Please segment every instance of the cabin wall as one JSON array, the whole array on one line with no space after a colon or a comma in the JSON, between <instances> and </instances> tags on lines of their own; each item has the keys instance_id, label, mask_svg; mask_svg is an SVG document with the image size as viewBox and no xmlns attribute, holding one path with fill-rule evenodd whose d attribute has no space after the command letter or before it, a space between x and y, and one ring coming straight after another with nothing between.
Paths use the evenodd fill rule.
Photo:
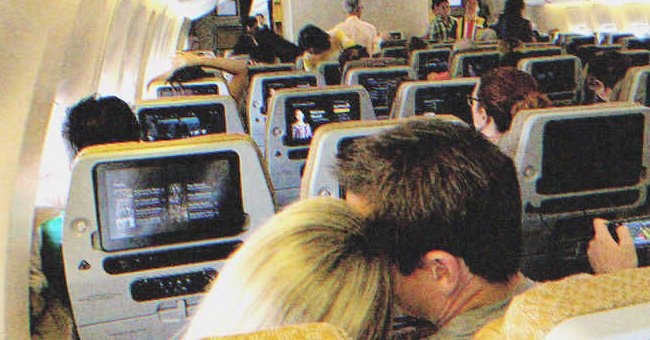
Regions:
<instances>
[{"instance_id":1,"label":"cabin wall","mask_svg":"<svg viewBox=\"0 0 650 340\"><path fill-rule=\"evenodd\" d=\"M527 8L527 16L535 23L541 32L546 32L552 29L557 29L563 32L571 32L589 34L596 32L622 32L631 33L641 36L650 33L650 2L614 1L606 1L602 0L589 2L579 1L571 1L538 5L532 5Z\"/></svg>"},{"instance_id":2,"label":"cabin wall","mask_svg":"<svg viewBox=\"0 0 650 340\"><path fill-rule=\"evenodd\" d=\"M364 10L362 14L362 19L375 25L381 32L400 31L407 36L422 36L426 31L430 9L430 0L410 0L407 7L404 2L385 0L364 1ZM313 24L325 30L329 29L346 18L346 14L341 0L315 0L311 1L299 0L284 0L282 4L283 8L283 27L284 38L295 43L299 32L306 24Z\"/></svg>"},{"instance_id":3,"label":"cabin wall","mask_svg":"<svg viewBox=\"0 0 650 340\"><path fill-rule=\"evenodd\" d=\"M46 169L55 167L55 160L67 168L68 157L59 150L43 153L46 136L60 136L60 122L67 108L83 97L99 92L103 95L117 95L133 103L139 98L148 79L169 68L185 16L196 16L204 13L205 1L198 6L182 6L183 1L157 0L35 0L29 1L8 0L0 2L0 40L3 44L3 56L0 60L0 78L4 81L3 94L0 98L2 129L0 164L0 238L0 338L29 339L28 298L28 276L34 212L34 203L39 182L39 167ZM135 23L128 22L127 18L133 18ZM53 189L45 184L45 191Z\"/></svg>"}]
</instances>

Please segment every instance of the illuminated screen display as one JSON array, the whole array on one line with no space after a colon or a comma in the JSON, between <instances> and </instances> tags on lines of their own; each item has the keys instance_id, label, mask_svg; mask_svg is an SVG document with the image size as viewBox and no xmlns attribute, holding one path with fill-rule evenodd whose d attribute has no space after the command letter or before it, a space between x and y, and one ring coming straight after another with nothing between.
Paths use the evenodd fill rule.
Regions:
<instances>
[{"instance_id":1,"label":"illuminated screen display","mask_svg":"<svg viewBox=\"0 0 650 340\"><path fill-rule=\"evenodd\" d=\"M235 152L223 152L219 153L182 156L155 159L101 163L94 167L95 192L102 248L107 251L115 251L170 244L233 235L243 232L245 218L242 204L239 158Z\"/></svg>"},{"instance_id":2,"label":"illuminated screen display","mask_svg":"<svg viewBox=\"0 0 650 340\"><path fill-rule=\"evenodd\" d=\"M269 105L268 101L273 91L278 89L287 88L297 88L312 87L317 85L316 76L305 76L303 77L273 79L263 80L262 84L263 104L261 111L262 114L266 114L267 110L267 106Z\"/></svg>"},{"instance_id":3,"label":"illuminated screen display","mask_svg":"<svg viewBox=\"0 0 650 340\"><path fill-rule=\"evenodd\" d=\"M287 134L285 138L285 144L290 146L301 145L308 145L317 128L322 125L334 122L338 122L360 120L360 101L359 94L355 93L348 93L344 94L319 95L297 98L289 98L286 103L285 109Z\"/></svg>"},{"instance_id":4,"label":"illuminated screen display","mask_svg":"<svg viewBox=\"0 0 650 340\"><path fill-rule=\"evenodd\" d=\"M462 59L462 77L480 77L484 73L491 69L499 66L499 56L495 54L496 55L489 55L467 56Z\"/></svg>"},{"instance_id":5,"label":"illuminated screen display","mask_svg":"<svg viewBox=\"0 0 650 340\"><path fill-rule=\"evenodd\" d=\"M359 83L369 92L371 101L377 117L385 117L389 116L391 106L398 87L403 81L408 79L408 72L404 71L398 71L396 72L368 73L359 75Z\"/></svg>"},{"instance_id":6,"label":"illuminated screen display","mask_svg":"<svg viewBox=\"0 0 650 340\"><path fill-rule=\"evenodd\" d=\"M542 176L537 183L537 192L541 194L558 194L636 185L641 180L643 169L642 162L644 138L644 117L641 113L632 115L610 116L595 118L574 119L565 121L550 122L544 127L542 158Z\"/></svg>"},{"instance_id":7,"label":"illuminated screen display","mask_svg":"<svg viewBox=\"0 0 650 340\"><path fill-rule=\"evenodd\" d=\"M433 72L437 73L446 72L449 70L449 66L448 62L450 51L437 51L435 52L423 52L419 53L418 70L418 79L422 80L426 80L428 74Z\"/></svg>"},{"instance_id":8,"label":"illuminated screen display","mask_svg":"<svg viewBox=\"0 0 650 340\"><path fill-rule=\"evenodd\" d=\"M173 107L149 108L141 109L138 113L139 122L141 126L142 140L149 141L180 139L209 134L226 132L226 128L224 108L223 104L211 104L207 105L177 106Z\"/></svg>"},{"instance_id":9,"label":"illuminated screen display","mask_svg":"<svg viewBox=\"0 0 650 340\"><path fill-rule=\"evenodd\" d=\"M441 87L418 89L415 95L415 109L416 115L449 114L456 116L465 122L470 126L473 126L473 122L471 109L467 103L467 97L471 95L474 89L474 85L455 85Z\"/></svg>"},{"instance_id":10,"label":"illuminated screen display","mask_svg":"<svg viewBox=\"0 0 650 340\"><path fill-rule=\"evenodd\" d=\"M157 88L157 94L159 98L170 97L188 96L195 95L219 95L219 90L217 84L195 84L197 85L187 84L189 85L175 86L165 86Z\"/></svg>"},{"instance_id":11,"label":"illuminated screen display","mask_svg":"<svg viewBox=\"0 0 650 340\"><path fill-rule=\"evenodd\" d=\"M623 223L628 229L633 239L636 246L646 246L650 245L650 216L645 218L631 221L628 221Z\"/></svg>"},{"instance_id":12,"label":"illuminated screen display","mask_svg":"<svg viewBox=\"0 0 650 340\"><path fill-rule=\"evenodd\" d=\"M539 62L533 63L531 69L532 76L536 79L539 84L540 90L544 93L552 93L573 91L576 89L575 72L575 65L573 60L553 60L555 61Z\"/></svg>"}]
</instances>

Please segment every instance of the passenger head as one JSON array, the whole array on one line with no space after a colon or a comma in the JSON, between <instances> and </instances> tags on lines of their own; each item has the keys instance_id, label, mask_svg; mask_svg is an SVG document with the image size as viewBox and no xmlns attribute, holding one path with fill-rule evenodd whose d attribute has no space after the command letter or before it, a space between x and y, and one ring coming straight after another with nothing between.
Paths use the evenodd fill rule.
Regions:
<instances>
[{"instance_id":1,"label":"passenger head","mask_svg":"<svg viewBox=\"0 0 650 340\"><path fill-rule=\"evenodd\" d=\"M207 72L199 65L195 65L191 66L185 66L177 69L165 80L172 85L181 85L186 82L192 81L205 78L213 78L214 76Z\"/></svg>"},{"instance_id":2,"label":"passenger head","mask_svg":"<svg viewBox=\"0 0 650 340\"><path fill-rule=\"evenodd\" d=\"M252 34L258 26L258 21L257 17L251 17L253 16L249 17L246 17L241 19L242 27L244 31L245 34Z\"/></svg>"},{"instance_id":3,"label":"passenger head","mask_svg":"<svg viewBox=\"0 0 650 340\"><path fill-rule=\"evenodd\" d=\"M520 16L522 15L525 8L525 5L524 0L506 0L504 10L504 15L509 16Z\"/></svg>"},{"instance_id":4,"label":"passenger head","mask_svg":"<svg viewBox=\"0 0 650 340\"><path fill-rule=\"evenodd\" d=\"M343 0L344 6L346 13L350 14L351 15L355 15L360 16L363 9L363 5L361 4L361 0Z\"/></svg>"},{"instance_id":5,"label":"passenger head","mask_svg":"<svg viewBox=\"0 0 650 340\"><path fill-rule=\"evenodd\" d=\"M198 338L248 332L294 324L313 322L326 322L342 327L353 339L367 339L382 338L390 326L392 298L389 262L386 257L379 254L364 233L365 223L362 217L343 201L330 198L317 198L297 202L280 212L248 239L224 267L214 285L205 298L188 331L187 338Z\"/></svg>"},{"instance_id":6,"label":"passenger head","mask_svg":"<svg viewBox=\"0 0 650 340\"><path fill-rule=\"evenodd\" d=\"M431 8L434 14L439 15L449 15L451 11L450 5L448 0L432 0Z\"/></svg>"},{"instance_id":7,"label":"passenger head","mask_svg":"<svg viewBox=\"0 0 650 340\"><path fill-rule=\"evenodd\" d=\"M587 73L585 82L588 102L609 101L613 99L612 92L619 83L624 77L630 65L628 58L624 55L615 51L607 51L598 53L591 58L587 68Z\"/></svg>"},{"instance_id":8,"label":"passenger head","mask_svg":"<svg viewBox=\"0 0 650 340\"><path fill-rule=\"evenodd\" d=\"M369 54L366 48L360 45L354 45L343 50L339 56L339 66L342 71L345 65L349 61L358 60L369 57Z\"/></svg>"},{"instance_id":9,"label":"passenger head","mask_svg":"<svg viewBox=\"0 0 650 340\"><path fill-rule=\"evenodd\" d=\"M94 145L118 142L135 141L139 140L140 133L138 123L133 113L127 103L118 98L113 96L97 98L91 97L84 98L68 110L67 116L63 126L62 135L67 142L72 158L84 148Z\"/></svg>"},{"instance_id":10,"label":"passenger head","mask_svg":"<svg viewBox=\"0 0 650 340\"><path fill-rule=\"evenodd\" d=\"M505 282L518 272L522 246L521 203L518 181L512 161L481 135L472 129L461 125L431 120L415 120L377 135L358 140L339 154L338 179L356 205L372 219L372 242L390 254L401 275L409 275L424 265L425 255L432 251L441 251L463 260L470 272L490 282Z\"/></svg>"},{"instance_id":11,"label":"passenger head","mask_svg":"<svg viewBox=\"0 0 650 340\"><path fill-rule=\"evenodd\" d=\"M552 102L544 94L539 92L536 80L529 74L511 67L500 67L489 71L481 76L480 84L474 95L472 106L473 119L476 129L491 137L486 131L495 127L499 134L509 130L513 119L519 110L526 108L538 108L551 106Z\"/></svg>"},{"instance_id":12,"label":"passenger head","mask_svg":"<svg viewBox=\"0 0 650 340\"><path fill-rule=\"evenodd\" d=\"M328 51L331 47L330 36L326 32L319 28L313 25L307 25L301 30L299 34L298 41L299 47L303 50L316 55L321 54Z\"/></svg>"}]
</instances>

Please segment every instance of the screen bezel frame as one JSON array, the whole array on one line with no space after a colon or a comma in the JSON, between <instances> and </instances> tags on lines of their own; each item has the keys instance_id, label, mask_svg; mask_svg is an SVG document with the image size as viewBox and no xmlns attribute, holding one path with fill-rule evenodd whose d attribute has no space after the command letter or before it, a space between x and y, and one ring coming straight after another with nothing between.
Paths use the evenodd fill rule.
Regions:
<instances>
[{"instance_id":1,"label":"screen bezel frame","mask_svg":"<svg viewBox=\"0 0 650 340\"><path fill-rule=\"evenodd\" d=\"M295 141L292 136L291 123L288 117L289 107L294 105L297 102L313 100L320 100L330 102L334 100L348 100L352 99L353 105L356 105L358 115L356 119L352 119L349 121L361 121L362 119L361 95L356 91L354 92L337 93L317 94L312 94L304 96L292 96L285 99L284 104L285 135L282 139L282 145L289 147L302 147L309 146L318 128L323 125L328 125L326 124L322 124L315 128L312 128L312 136L310 139L302 141Z\"/></svg>"},{"instance_id":2,"label":"screen bezel frame","mask_svg":"<svg viewBox=\"0 0 650 340\"><path fill-rule=\"evenodd\" d=\"M113 160L94 164L92 168L93 190L99 244L102 250L108 252L117 252L151 247L170 246L181 243L232 236L245 231L247 214L245 214L240 155L235 151L220 151L210 153L179 155L139 159ZM234 185L239 185L238 196L234 198L234 202L242 210L236 212L236 216L232 216L222 221L209 221L210 226L205 225L197 228L179 231L168 233L162 233L140 237L113 239L111 237L109 215L107 184L102 185L101 172L116 169L141 166L161 166L165 169L164 163L178 159L189 159L185 162L192 163L198 159L208 162L226 160L231 170L230 179ZM234 225L223 225L234 220Z\"/></svg>"},{"instance_id":3,"label":"screen bezel frame","mask_svg":"<svg viewBox=\"0 0 650 340\"><path fill-rule=\"evenodd\" d=\"M156 139L152 141L147 139L148 128L144 122L147 115L147 112L161 110L168 110L175 113L177 113L174 111L182 108L198 108L212 106L220 108L221 120L223 123L223 128L221 131L209 132L203 135L222 133L226 133L228 130L228 126L226 110L226 105L223 103L216 102L218 103L190 103L181 105L167 106L156 106L140 108L137 112L137 118L140 125L140 132L141 140L149 142L184 139L198 136L187 136L179 138L165 139Z\"/></svg>"}]
</instances>

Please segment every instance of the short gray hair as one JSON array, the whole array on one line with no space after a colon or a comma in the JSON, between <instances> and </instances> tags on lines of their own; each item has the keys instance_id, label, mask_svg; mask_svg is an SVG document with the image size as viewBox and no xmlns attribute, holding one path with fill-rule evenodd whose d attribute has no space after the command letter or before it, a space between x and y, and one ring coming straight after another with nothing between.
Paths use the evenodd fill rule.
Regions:
<instances>
[{"instance_id":1,"label":"short gray hair","mask_svg":"<svg viewBox=\"0 0 650 340\"><path fill-rule=\"evenodd\" d=\"M344 0L344 7L347 13L351 13L358 12L361 7L362 7L361 2L361 0Z\"/></svg>"}]
</instances>

